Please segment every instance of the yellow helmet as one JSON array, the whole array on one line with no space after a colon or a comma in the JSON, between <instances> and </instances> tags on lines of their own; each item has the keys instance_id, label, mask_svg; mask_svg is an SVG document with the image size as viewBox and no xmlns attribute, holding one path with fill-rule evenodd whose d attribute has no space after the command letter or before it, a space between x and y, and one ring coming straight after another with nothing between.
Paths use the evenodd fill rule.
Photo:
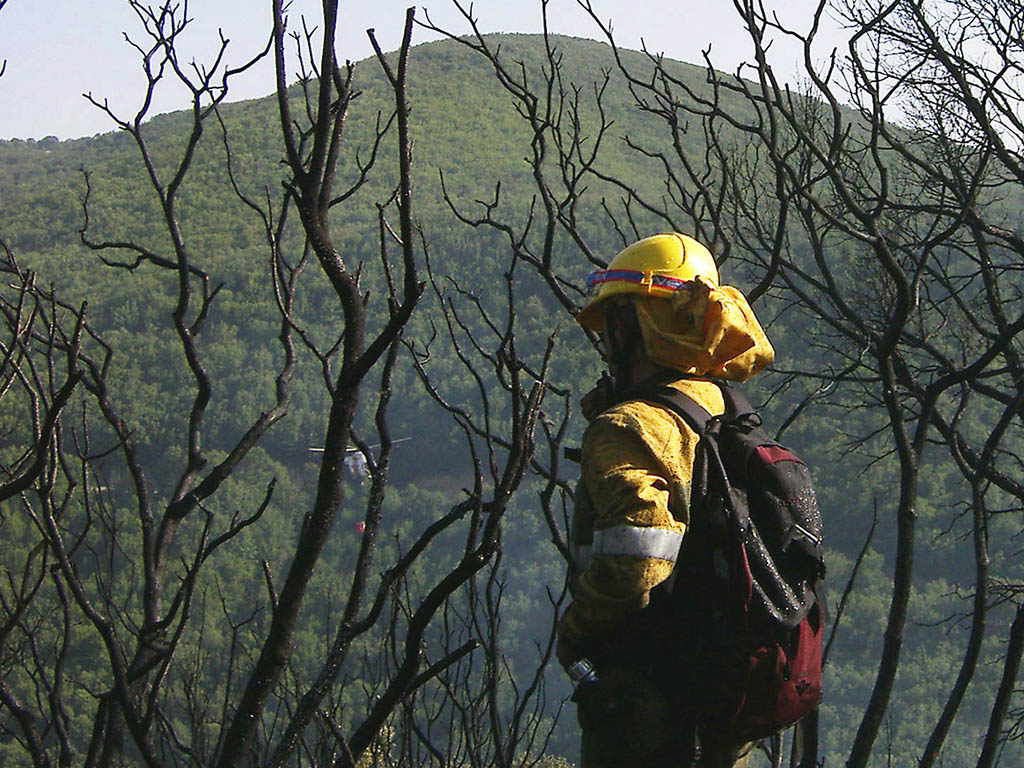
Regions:
<instances>
[{"instance_id":1,"label":"yellow helmet","mask_svg":"<svg viewBox=\"0 0 1024 768\"><path fill-rule=\"evenodd\" d=\"M699 275L719 284L717 265L707 248L689 236L677 233L653 235L634 243L618 253L605 270L593 272L587 277L587 287L592 295L588 302L576 315L577 320L584 328L600 332L603 324L602 304L611 297L624 294L663 296L668 298Z\"/></svg>"}]
</instances>

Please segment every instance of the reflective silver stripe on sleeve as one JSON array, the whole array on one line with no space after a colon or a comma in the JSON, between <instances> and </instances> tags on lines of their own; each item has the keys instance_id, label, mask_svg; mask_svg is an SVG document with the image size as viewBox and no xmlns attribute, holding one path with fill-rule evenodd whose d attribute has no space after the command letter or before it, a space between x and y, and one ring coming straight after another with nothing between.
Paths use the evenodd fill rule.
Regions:
<instances>
[{"instance_id":1,"label":"reflective silver stripe on sleeve","mask_svg":"<svg viewBox=\"0 0 1024 768\"><path fill-rule=\"evenodd\" d=\"M594 532L592 554L632 556L656 558L672 562L676 562L683 539L683 533L659 528L622 525Z\"/></svg>"}]
</instances>

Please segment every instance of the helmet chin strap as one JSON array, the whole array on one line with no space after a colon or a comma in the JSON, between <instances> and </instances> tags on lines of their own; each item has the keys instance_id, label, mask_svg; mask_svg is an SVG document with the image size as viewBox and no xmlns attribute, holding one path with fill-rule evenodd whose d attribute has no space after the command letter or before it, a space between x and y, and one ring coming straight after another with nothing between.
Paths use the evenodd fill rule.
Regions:
<instances>
[{"instance_id":1,"label":"helmet chin strap","mask_svg":"<svg viewBox=\"0 0 1024 768\"><path fill-rule=\"evenodd\" d=\"M609 370L614 386L614 390L616 394L622 394L632 386L632 373L631 356L623 354L613 354L609 362Z\"/></svg>"},{"instance_id":2,"label":"helmet chin strap","mask_svg":"<svg viewBox=\"0 0 1024 768\"><path fill-rule=\"evenodd\" d=\"M616 394L622 394L634 384L638 348L643 349L643 338L632 301L608 305L605 309L605 328L607 351L607 359Z\"/></svg>"}]
</instances>

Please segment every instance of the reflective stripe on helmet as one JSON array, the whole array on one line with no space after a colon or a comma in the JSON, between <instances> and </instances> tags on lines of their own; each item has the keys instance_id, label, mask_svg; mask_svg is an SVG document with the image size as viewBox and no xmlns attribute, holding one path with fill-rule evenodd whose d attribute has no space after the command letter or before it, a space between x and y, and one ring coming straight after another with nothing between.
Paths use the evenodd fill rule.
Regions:
<instances>
[{"instance_id":1,"label":"reflective stripe on helmet","mask_svg":"<svg viewBox=\"0 0 1024 768\"><path fill-rule=\"evenodd\" d=\"M592 554L628 556L656 558L675 563L683 540L683 533L659 528L622 525L594 532Z\"/></svg>"},{"instance_id":2,"label":"reflective stripe on helmet","mask_svg":"<svg viewBox=\"0 0 1024 768\"><path fill-rule=\"evenodd\" d=\"M618 281L662 288L673 291L679 290L692 281L684 280L670 276L630 270L602 270L591 273L587 278L586 285L588 290L605 283Z\"/></svg>"}]
</instances>

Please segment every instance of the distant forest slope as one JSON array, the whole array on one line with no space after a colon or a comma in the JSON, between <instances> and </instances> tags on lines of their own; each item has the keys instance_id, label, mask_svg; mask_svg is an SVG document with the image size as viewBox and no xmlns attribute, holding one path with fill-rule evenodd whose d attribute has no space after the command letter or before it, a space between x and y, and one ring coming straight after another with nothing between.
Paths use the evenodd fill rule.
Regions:
<instances>
[{"instance_id":1,"label":"distant forest slope","mask_svg":"<svg viewBox=\"0 0 1024 768\"><path fill-rule=\"evenodd\" d=\"M159 301L166 290L146 265L129 275L101 269L100 258L122 258L88 251L77 235L85 222L82 202L89 186L89 237L95 241L134 241L156 251L169 247L157 204L130 136L115 132L80 141L0 142L0 232L17 255L69 300L90 300L92 320L101 329L133 334L137 359L120 361L140 375L161 365L145 352L156 314L171 309ZM459 225L442 196L441 175L450 197L466 210L493 197L499 182L501 206L525 220L534 190L525 156L530 138L508 95L490 82L488 66L477 55L450 41L415 46L410 65L410 94L417 215L431 248L434 268L484 293L499 291L507 243L486 230ZM227 173L223 134L213 122L203 136L179 206L183 230L192 245L194 263L224 288L213 320L235 335L250 360L274 337L270 328L246 326L241 319L246 304L271 301L264 262L261 223L234 195ZM274 98L225 105L222 112L233 165L242 190L258 199L279 192L281 151ZM380 159L365 188L334 210L335 236L344 258L376 269L376 204L389 198L394 170ZM357 63L354 88L359 92L346 125L347 139L339 173L341 190L358 177L360 164L369 161L374 128L387 122L385 83L376 61ZM628 108L630 96L622 80L613 80L605 94L606 109L615 116L611 134L601 147L607 167L652 191L661 185L657 167L628 151L618 136L654 139L654 122ZM612 65L609 46L589 40L554 38L564 50L565 74L585 92ZM158 171L166 172L183 145L190 116L183 112L154 117L144 128ZM502 51L518 59L539 79L543 62L541 38L528 35L502 36ZM589 189L582 214L594 216L592 247L611 256L621 245L598 216L601 197L615 190ZM317 441L318 414L292 414L296 448ZM226 386L244 388L243 380L260 380L260 368L247 369L244 361L225 370ZM315 275L309 279L313 307L326 300ZM698 85L704 76L701 68L679 64L680 71ZM581 289L590 265L580 262L575 270ZM546 290L536 295L553 312ZM569 333L576 333L568 316L562 317ZM547 316L538 318L538 328L548 326ZM330 329L329 313L318 320ZM593 364L581 374L593 375Z\"/></svg>"},{"instance_id":2,"label":"distant forest slope","mask_svg":"<svg viewBox=\"0 0 1024 768\"><path fill-rule=\"evenodd\" d=\"M137 149L127 134L114 132L86 139L0 142L0 236L18 258L69 302L89 301L88 318L116 348L112 363L121 387L112 395L132 421L141 451L171 468L181 463L186 449L178 442L189 396L179 350L165 322L177 294L149 263L121 271L103 266L101 258L131 262L130 254L92 251L79 240L88 189L88 237L92 242L132 240L159 254L168 250L166 230ZM494 231L460 224L444 198L443 188L461 211L483 215L484 203L495 202L506 215L524 223L537 203L527 155L532 137L507 93L496 86L488 62L454 41L417 45L409 63L416 215L435 278L450 275L484 304L502 298L511 261L508 241ZM216 394L206 432L214 451L227 449L240 426L260 412L272 391L278 327L273 305L263 226L232 190L227 157L241 191L257 200L280 196L282 154L276 100L270 97L223 106L223 128L208 122L177 210L195 265L221 286L202 341L219 354L208 362ZM955 673L961 626L943 621L958 609L959 581L969 582L971 563L960 544L964 523L949 524L948 511L963 502L965 486L936 454L948 483L935 481L922 489L920 568L890 736L897 765L909 767L914 747L903 753L898 745L919 743ZM886 509L894 464L857 455L847 436L872 430L871 414L811 412L785 435L814 468L825 522L836 602L878 508ZM840 763L871 687L885 620L894 533L883 524L869 549L828 669L821 727L827 766ZM451 468L465 466L464 443L409 372L395 377L391 433L399 439L387 513L393 537L429 522L421 517L437 498L457 498L467 479ZM242 508L269 474L281 477L270 543L290 537L311 495L309 468L324 437L323 372L308 359L294 382L290 415L261 446L260 461L233 498ZM551 625L546 588L558 589L564 566L528 493L521 495L503 545L508 597L520 608L504 629L526 652ZM539 355L551 330L561 329L551 383L579 397L600 374L601 360L569 316L536 277L522 271L517 282L521 353ZM648 145L664 141L657 120L638 110L623 78L610 74L603 96L604 115L612 123L600 143L601 167L652 196L662 194L663 170L656 161L630 150L622 136ZM367 185L331 212L336 243L348 264L362 263L368 277L379 277L378 208L394 194L393 153L381 150ZM358 62L353 85L359 94L349 115L337 189L341 195L370 160L374 133L391 119L386 83L376 60ZM610 46L589 40L554 37L562 58L562 77L579 89L582 119L598 120L590 93L615 68ZM805 319L766 298L757 308L776 347L778 369L814 368L814 352L805 342ZM947 745L946 765L966 765L975 751L999 667L984 667ZM324 278L312 270L300 289L302 320L318 343L329 347L342 321ZM610 259L623 240L602 213L602 200L618 198L616 187L593 180L575 213L594 251ZM154 117L144 128L157 172L165 174L182 148L190 122L187 112ZM477 383L460 368L454 350L438 342L429 363L453 400L478 405ZM366 490L355 481L337 522L342 538L325 571L344 571L353 555L353 531ZM501 35L489 39L539 81L546 64L541 36ZM801 395L751 386L752 399L766 400L766 419L777 424ZM410 346L429 343L442 321L435 305L414 318L405 337ZM575 281L577 302L591 266L570 248L562 273ZM575 735L571 716L563 715L550 751L572 756ZM697 92L707 88L704 68L673 62L670 69ZM222 570L229 585L257 567L251 551ZM297 226L284 231L284 245L297 261L304 249ZM723 279L745 289L754 276L725 264ZM370 437L374 402L368 397L356 423ZM175 472L150 478L160 496L170 496ZM997 559L1020 547L1009 535L992 544ZM385 297L370 293L367 299L385 322ZM552 697L566 693L558 672L551 675ZM324 614L309 619L326 636L331 620ZM624 52L630 65L643 70L643 54ZM575 418L567 444L579 439L583 419ZM703 149L697 134L686 150L699 157Z\"/></svg>"}]
</instances>

